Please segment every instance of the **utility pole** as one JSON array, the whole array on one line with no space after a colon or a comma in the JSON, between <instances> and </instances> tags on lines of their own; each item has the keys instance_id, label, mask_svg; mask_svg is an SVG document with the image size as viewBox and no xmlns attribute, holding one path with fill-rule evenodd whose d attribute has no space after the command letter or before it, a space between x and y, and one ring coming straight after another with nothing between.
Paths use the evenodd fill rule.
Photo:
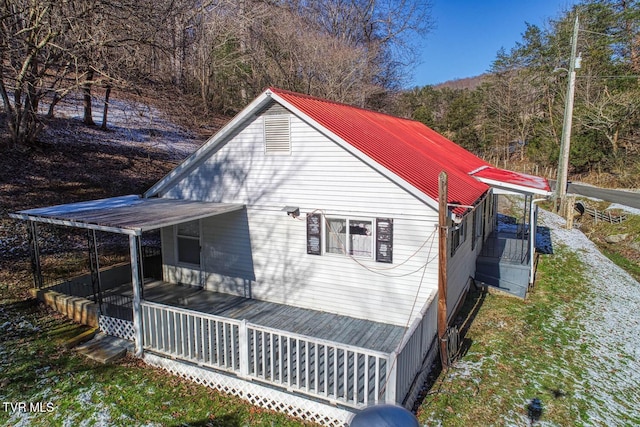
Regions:
<instances>
[{"instance_id":1,"label":"utility pole","mask_svg":"<svg viewBox=\"0 0 640 427\"><path fill-rule=\"evenodd\" d=\"M569 77L566 98L560 151L558 169L555 193L555 200L554 205L557 204L558 199L560 199L560 212L564 212L566 208L566 197L568 178L568 169L570 149L570 142L573 110L576 74L575 70L580 67L580 62L581 58L576 58L579 23L578 15L576 14L572 39L572 44L571 55L568 73Z\"/></svg>"},{"instance_id":2,"label":"utility pole","mask_svg":"<svg viewBox=\"0 0 640 427\"><path fill-rule=\"evenodd\" d=\"M439 242L439 252L438 297L438 301L437 324L441 363L443 370L449 366L448 343L446 340L446 333L448 325L447 318L447 260L448 214L448 174L442 170L439 175Z\"/></svg>"}]
</instances>

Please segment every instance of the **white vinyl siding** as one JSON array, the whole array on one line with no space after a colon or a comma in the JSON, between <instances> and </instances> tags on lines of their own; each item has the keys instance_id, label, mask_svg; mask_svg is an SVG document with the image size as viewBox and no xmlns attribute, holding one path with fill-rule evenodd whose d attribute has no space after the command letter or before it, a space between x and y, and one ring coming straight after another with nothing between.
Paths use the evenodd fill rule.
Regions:
<instances>
[{"instance_id":1,"label":"white vinyl siding","mask_svg":"<svg viewBox=\"0 0 640 427\"><path fill-rule=\"evenodd\" d=\"M296 117L291 115L291 154L287 156L267 156L264 150L263 117L257 117L233 135L233 139L220 146L212 156L195 166L189 174L162 193L163 197L242 203L247 206L245 221L228 214L203 221L203 280L206 287L228 293L404 326L422 307L423 303L437 290L437 212L356 157ZM332 218L369 220L375 228L375 218L393 218L393 263L381 264L374 259L343 256L316 256L307 253L307 214L322 213ZM281 210L286 206L298 206L302 215L296 220ZM164 269L170 276L189 277L186 272L168 264Z\"/></svg>"},{"instance_id":2,"label":"white vinyl siding","mask_svg":"<svg viewBox=\"0 0 640 427\"><path fill-rule=\"evenodd\" d=\"M280 210L286 206L319 207L335 216L394 217L399 215L423 218L426 210L437 219L437 213L373 169L296 117L291 116L292 156L268 156L264 155L263 118L259 117L233 136L233 140L218 148L217 152L197 166L181 180L160 195L164 197L212 201L232 201L256 208Z\"/></svg>"},{"instance_id":3,"label":"white vinyl siding","mask_svg":"<svg viewBox=\"0 0 640 427\"><path fill-rule=\"evenodd\" d=\"M468 286L470 284L470 280L475 274L477 253L480 252L482 245L480 241L473 245L473 239L467 238L460 241L453 255L449 257L447 264L447 308L448 316L451 316ZM461 224L465 224L462 228L466 229L465 236L476 231L469 230L470 218L474 213L467 213L463 219Z\"/></svg>"}]
</instances>

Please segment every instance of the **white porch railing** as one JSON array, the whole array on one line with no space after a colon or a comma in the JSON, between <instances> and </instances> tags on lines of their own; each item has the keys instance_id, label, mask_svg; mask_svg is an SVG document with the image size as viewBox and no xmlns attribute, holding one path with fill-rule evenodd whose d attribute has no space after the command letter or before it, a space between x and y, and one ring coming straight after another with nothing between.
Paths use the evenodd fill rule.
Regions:
<instances>
[{"instance_id":1,"label":"white porch railing","mask_svg":"<svg viewBox=\"0 0 640 427\"><path fill-rule=\"evenodd\" d=\"M143 349L201 365L231 372L242 378L260 381L286 389L350 407L361 408L371 404L395 401L395 378L389 372L393 365L393 355L260 326L241 321L175 307L142 301Z\"/></svg>"},{"instance_id":2,"label":"white porch railing","mask_svg":"<svg viewBox=\"0 0 640 427\"><path fill-rule=\"evenodd\" d=\"M204 313L145 301L141 303L143 328L143 348L165 355L193 362L200 365L240 373L241 369L240 329L242 321L211 315Z\"/></svg>"},{"instance_id":3,"label":"white porch railing","mask_svg":"<svg viewBox=\"0 0 640 427\"><path fill-rule=\"evenodd\" d=\"M402 400L408 397L408 395L421 370L423 370L425 361L429 352L438 352L434 346L435 338L437 334L437 308L436 293L426 303L421 312L421 316L414 321L405 335L403 340L397 348L396 371L395 396L398 400L396 402L402 405Z\"/></svg>"}]
</instances>

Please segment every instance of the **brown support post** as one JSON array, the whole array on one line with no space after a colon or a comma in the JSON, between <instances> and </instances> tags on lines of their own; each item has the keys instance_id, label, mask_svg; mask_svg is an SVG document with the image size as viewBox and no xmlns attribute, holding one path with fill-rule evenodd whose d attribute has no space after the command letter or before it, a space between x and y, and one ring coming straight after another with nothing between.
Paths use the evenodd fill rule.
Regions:
<instances>
[{"instance_id":1,"label":"brown support post","mask_svg":"<svg viewBox=\"0 0 640 427\"><path fill-rule=\"evenodd\" d=\"M447 249L448 221L448 177L446 172L442 171L439 176L439 255L438 298L438 334L442 367L448 367L448 344L446 340L447 323L447 261L448 253Z\"/></svg>"}]
</instances>

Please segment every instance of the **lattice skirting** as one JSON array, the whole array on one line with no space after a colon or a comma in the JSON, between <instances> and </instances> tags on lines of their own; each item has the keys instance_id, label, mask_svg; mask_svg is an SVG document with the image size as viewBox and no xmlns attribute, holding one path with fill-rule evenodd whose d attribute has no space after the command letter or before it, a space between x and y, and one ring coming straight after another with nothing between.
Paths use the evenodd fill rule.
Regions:
<instances>
[{"instance_id":1,"label":"lattice skirting","mask_svg":"<svg viewBox=\"0 0 640 427\"><path fill-rule=\"evenodd\" d=\"M250 402L251 404L330 427L346 427L354 414L350 411L300 397L259 384L219 373L183 362L172 360L149 353L145 353L143 358L145 362L153 366L162 368L173 374L220 391L237 396Z\"/></svg>"},{"instance_id":2,"label":"lattice skirting","mask_svg":"<svg viewBox=\"0 0 640 427\"><path fill-rule=\"evenodd\" d=\"M99 326L100 330L106 334L128 340L134 341L135 333L133 322L107 316L101 315L99 318Z\"/></svg>"}]
</instances>

